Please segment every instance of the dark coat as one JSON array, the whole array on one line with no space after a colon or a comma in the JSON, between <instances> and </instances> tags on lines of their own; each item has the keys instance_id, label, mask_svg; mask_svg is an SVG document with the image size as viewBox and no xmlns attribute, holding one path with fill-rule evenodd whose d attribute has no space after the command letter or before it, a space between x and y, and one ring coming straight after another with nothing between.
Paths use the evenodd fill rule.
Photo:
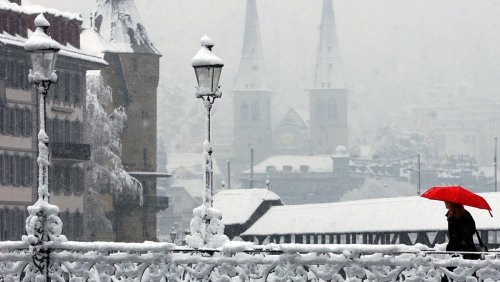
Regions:
<instances>
[{"instance_id":1,"label":"dark coat","mask_svg":"<svg viewBox=\"0 0 500 282\"><path fill-rule=\"evenodd\" d=\"M464 215L459 217L454 216L452 217L447 217L448 223L448 233L449 241L445 251L458 251L473 252L477 251L473 241L473 236L476 231L476 227L474 219L467 210ZM475 255L464 255L464 258L472 259L475 258Z\"/></svg>"}]
</instances>

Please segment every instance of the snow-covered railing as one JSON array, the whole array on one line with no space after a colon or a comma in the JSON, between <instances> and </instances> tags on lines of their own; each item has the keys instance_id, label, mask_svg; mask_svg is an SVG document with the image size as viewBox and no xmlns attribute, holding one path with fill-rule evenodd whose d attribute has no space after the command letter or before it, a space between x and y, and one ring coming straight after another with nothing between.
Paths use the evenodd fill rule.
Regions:
<instances>
[{"instance_id":1,"label":"snow-covered railing","mask_svg":"<svg viewBox=\"0 0 500 282\"><path fill-rule=\"evenodd\" d=\"M53 244L45 250L49 252L48 276L54 281L345 281L439 281L443 275L457 281L483 281L487 279L500 280L500 260L498 252L485 253L483 260L465 260L458 256L452 256L448 253L434 251L423 245L408 246L403 245L311 245L289 244L258 246L242 242L231 242L218 249L200 249L182 248L169 243L148 243L62 242ZM35 277L42 274L34 263L27 242L1 242L0 247L0 281L37 281Z\"/></svg>"}]
</instances>

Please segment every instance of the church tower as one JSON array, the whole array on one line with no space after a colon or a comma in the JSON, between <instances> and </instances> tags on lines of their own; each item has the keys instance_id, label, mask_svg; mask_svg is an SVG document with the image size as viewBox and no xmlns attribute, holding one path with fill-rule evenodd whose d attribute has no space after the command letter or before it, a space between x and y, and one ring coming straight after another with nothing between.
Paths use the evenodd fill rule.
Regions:
<instances>
[{"instance_id":1,"label":"church tower","mask_svg":"<svg viewBox=\"0 0 500 282\"><path fill-rule=\"evenodd\" d=\"M237 78L233 94L234 130L233 156L236 169L240 171L250 165L250 148L254 147L254 162L256 163L268 156L270 152L271 140L270 115L271 95L265 80L263 48L261 40L259 23L256 0L247 0L244 39L241 59Z\"/></svg>"},{"instance_id":2,"label":"church tower","mask_svg":"<svg viewBox=\"0 0 500 282\"><path fill-rule=\"evenodd\" d=\"M113 91L113 108L124 107L127 118L122 136L122 160L125 170L138 179L143 185L143 196L144 202L141 206L137 198L129 199L125 196L113 202L113 227L116 237L116 241L133 242L141 242L145 240L156 240L156 212L155 208L156 194L156 173L157 127L157 89L159 78L159 60L161 55L150 40L144 27L141 22L133 0L98 0L96 9L92 16L92 26L109 44L112 48L104 53L104 58L110 66L101 72L105 84L109 85Z\"/></svg>"},{"instance_id":3,"label":"church tower","mask_svg":"<svg viewBox=\"0 0 500 282\"><path fill-rule=\"evenodd\" d=\"M320 38L317 57L313 87L310 91L310 140L311 152L314 154L333 154L337 146L342 145L347 146L348 139L347 118L347 90L344 84L339 50L336 31L335 19L332 0L323 0L322 20L320 28Z\"/></svg>"}]
</instances>

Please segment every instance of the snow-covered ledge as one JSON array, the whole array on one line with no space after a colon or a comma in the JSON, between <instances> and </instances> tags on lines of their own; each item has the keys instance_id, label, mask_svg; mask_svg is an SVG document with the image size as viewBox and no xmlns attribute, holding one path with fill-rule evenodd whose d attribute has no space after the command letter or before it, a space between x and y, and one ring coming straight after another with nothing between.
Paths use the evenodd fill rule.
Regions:
<instances>
[{"instance_id":1,"label":"snow-covered ledge","mask_svg":"<svg viewBox=\"0 0 500 282\"><path fill-rule=\"evenodd\" d=\"M455 281L500 281L500 263L499 252L486 253L483 260L465 260L458 256L432 250L423 245L408 246L404 245L324 245L274 244L263 246L245 242L230 242L218 249L200 249L182 248L169 243L159 243L147 242L143 243L67 242L57 242L49 248L50 257L49 276L54 281L331 281L439 281L444 274ZM30 270L34 267L29 251L29 245L24 242L0 242L0 281L34 281ZM450 271L447 267L455 267L454 271Z\"/></svg>"}]
</instances>

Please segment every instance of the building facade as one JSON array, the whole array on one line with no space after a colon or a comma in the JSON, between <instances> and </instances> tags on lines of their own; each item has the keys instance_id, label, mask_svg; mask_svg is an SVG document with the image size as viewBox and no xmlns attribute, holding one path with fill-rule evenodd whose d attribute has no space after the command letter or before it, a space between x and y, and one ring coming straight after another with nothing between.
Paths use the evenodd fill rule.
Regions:
<instances>
[{"instance_id":1,"label":"building facade","mask_svg":"<svg viewBox=\"0 0 500 282\"><path fill-rule=\"evenodd\" d=\"M83 221L84 162L90 158L90 147L87 142L83 123L85 118L83 108L85 104L85 80L86 70L103 68L106 64L103 60L80 51L80 30L82 22L81 16L36 6L27 6L18 1L0 1L0 152L0 240L19 239L20 235L25 233L24 223L27 213L26 208L37 199L37 139L39 119L37 94L28 81L28 73L31 63L28 55L23 46L30 31L34 31L34 18L41 12L51 24L49 35L63 46L56 64L59 79L58 83L53 85L46 99L47 133L50 139L51 163L49 170L49 191L51 195L51 202L59 206L64 227L63 232L69 239L76 240L82 239Z\"/></svg>"},{"instance_id":2,"label":"building facade","mask_svg":"<svg viewBox=\"0 0 500 282\"><path fill-rule=\"evenodd\" d=\"M158 207L156 190L157 140L157 89L159 78L159 60L161 55L149 39L145 28L141 23L133 0L97 1L96 11L92 14L92 27L112 48L104 51L104 58L110 66L101 72L105 84L110 86L113 91L113 99L112 108L124 107L127 118L122 136L122 160L125 170L140 181L143 187L143 205L139 202L138 198L129 198L123 197L118 201L113 201L113 210L112 221L117 241L131 241L140 242L146 240L156 240L157 233L156 222L156 214Z\"/></svg>"}]
</instances>

